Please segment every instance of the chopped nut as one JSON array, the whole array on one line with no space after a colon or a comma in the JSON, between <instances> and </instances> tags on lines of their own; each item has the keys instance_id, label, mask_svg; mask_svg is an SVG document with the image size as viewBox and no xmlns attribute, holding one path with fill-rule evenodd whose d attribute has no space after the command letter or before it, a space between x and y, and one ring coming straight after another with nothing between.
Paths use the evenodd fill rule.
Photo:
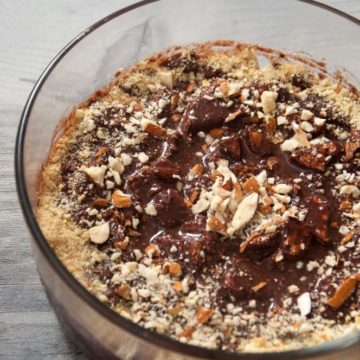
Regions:
<instances>
[{"instance_id":1,"label":"chopped nut","mask_svg":"<svg viewBox=\"0 0 360 360\"><path fill-rule=\"evenodd\" d=\"M285 114L286 116L296 114L298 112L296 108L293 106L287 106L285 112Z\"/></svg>"},{"instance_id":2,"label":"chopped nut","mask_svg":"<svg viewBox=\"0 0 360 360\"><path fill-rule=\"evenodd\" d=\"M141 258L142 260L143 255L141 251L139 250L141 249L134 249L133 251L133 255L134 255L136 260L139 261Z\"/></svg>"},{"instance_id":3,"label":"chopped nut","mask_svg":"<svg viewBox=\"0 0 360 360\"><path fill-rule=\"evenodd\" d=\"M210 175L210 179L214 182L216 181L217 177L221 176L220 172L216 170L213 170Z\"/></svg>"},{"instance_id":4,"label":"chopped nut","mask_svg":"<svg viewBox=\"0 0 360 360\"><path fill-rule=\"evenodd\" d=\"M84 118L85 114L85 113L84 109L76 109L75 112L75 116L76 120L82 120Z\"/></svg>"},{"instance_id":5,"label":"chopped nut","mask_svg":"<svg viewBox=\"0 0 360 360\"><path fill-rule=\"evenodd\" d=\"M252 289L254 292L258 292L258 291L263 288L268 284L265 282L259 282L258 284L252 287Z\"/></svg>"},{"instance_id":6,"label":"chopped nut","mask_svg":"<svg viewBox=\"0 0 360 360\"><path fill-rule=\"evenodd\" d=\"M252 130L250 131L249 132L249 145L251 150L256 153L260 153L266 145L266 138L265 133L260 132L258 131Z\"/></svg>"},{"instance_id":7,"label":"chopped nut","mask_svg":"<svg viewBox=\"0 0 360 360\"><path fill-rule=\"evenodd\" d=\"M222 93L226 96L227 96L228 92L228 85L226 81L222 81L224 82L221 82L219 86Z\"/></svg>"},{"instance_id":8,"label":"chopped nut","mask_svg":"<svg viewBox=\"0 0 360 360\"><path fill-rule=\"evenodd\" d=\"M360 217L360 202L359 202L355 204L354 204L352 208L352 210L355 215L359 215Z\"/></svg>"},{"instance_id":9,"label":"chopped nut","mask_svg":"<svg viewBox=\"0 0 360 360\"><path fill-rule=\"evenodd\" d=\"M303 110L302 111L301 116L301 120L309 120L313 117L313 113L310 111L305 109Z\"/></svg>"},{"instance_id":10,"label":"chopped nut","mask_svg":"<svg viewBox=\"0 0 360 360\"><path fill-rule=\"evenodd\" d=\"M187 207L192 207L193 204L191 200L186 198L184 198L184 202Z\"/></svg>"},{"instance_id":11,"label":"chopped nut","mask_svg":"<svg viewBox=\"0 0 360 360\"><path fill-rule=\"evenodd\" d=\"M311 311L311 298L309 293L307 292L306 292L297 297L297 303L300 310L301 315L303 316L307 316Z\"/></svg>"},{"instance_id":12,"label":"chopped nut","mask_svg":"<svg viewBox=\"0 0 360 360\"><path fill-rule=\"evenodd\" d=\"M270 170L273 170L274 166L279 163L278 159L276 157L272 156L270 157L269 157L267 161L267 165Z\"/></svg>"},{"instance_id":13,"label":"chopped nut","mask_svg":"<svg viewBox=\"0 0 360 360\"><path fill-rule=\"evenodd\" d=\"M107 168L105 165L99 166L101 167L95 166L89 167L84 169L84 172L92 179L94 183L101 187L105 186L104 185L104 178Z\"/></svg>"},{"instance_id":14,"label":"chopped nut","mask_svg":"<svg viewBox=\"0 0 360 360\"><path fill-rule=\"evenodd\" d=\"M148 122L143 130L147 133L157 138L159 138L161 139L165 137L167 133L166 134L166 129L152 123Z\"/></svg>"},{"instance_id":15,"label":"chopped nut","mask_svg":"<svg viewBox=\"0 0 360 360\"><path fill-rule=\"evenodd\" d=\"M247 193L258 192L259 190L259 184L257 180L254 176L252 176L248 179L241 185L244 192Z\"/></svg>"},{"instance_id":16,"label":"chopped nut","mask_svg":"<svg viewBox=\"0 0 360 360\"><path fill-rule=\"evenodd\" d=\"M291 294L299 292L299 287L296 285L291 285L289 286L288 287L288 292Z\"/></svg>"},{"instance_id":17,"label":"chopped nut","mask_svg":"<svg viewBox=\"0 0 360 360\"><path fill-rule=\"evenodd\" d=\"M125 239L121 241L117 241L115 244L115 247L120 250L125 250L127 247L129 243L129 239L127 236Z\"/></svg>"},{"instance_id":18,"label":"chopped nut","mask_svg":"<svg viewBox=\"0 0 360 360\"><path fill-rule=\"evenodd\" d=\"M182 282L180 281L175 281L173 285L172 286L174 290L178 293L182 292Z\"/></svg>"},{"instance_id":19,"label":"chopped nut","mask_svg":"<svg viewBox=\"0 0 360 360\"><path fill-rule=\"evenodd\" d=\"M179 97L179 95L178 94L174 94L171 98L170 109L170 111L172 111L176 109L178 103Z\"/></svg>"},{"instance_id":20,"label":"chopped nut","mask_svg":"<svg viewBox=\"0 0 360 360\"><path fill-rule=\"evenodd\" d=\"M149 156L143 152L141 152L138 154L138 158L141 163L145 163L148 162L149 158Z\"/></svg>"},{"instance_id":21,"label":"chopped nut","mask_svg":"<svg viewBox=\"0 0 360 360\"><path fill-rule=\"evenodd\" d=\"M241 228L245 225L252 219L255 214L257 207L259 196L257 193L252 193L244 198L239 205L234 215L231 225L234 230L235 231Z\"/></svg>"},{"instance_id":22,"label":"chopped nut","mask_svg":"<svg viewBox=\"0 0 360 360\"><path fill-rule=\"evenodd\" d=\"M276 107L276 100L278 95L276 92L268 91L264 91L261 95L261 102L263 110L265 114L270 113L274 111Z\"/></svg>"},{"instance_id":23,"label":"chopped nut","mask_svg":"<svg viewBox=\"0 0 360 360\"><path fill-rule=\"evenodd\" d=\"M266 120L266 131L267 135L271 137L275 132L277 129L277 122L274 116L268 116Z\"/></svg>"},{"instance_id":24,"label":"chopped nut","mask_svg":"<svg viewBox=\"0 0 360 360\"><path fill-rule=\"evenodd\" d=\"M350 231L349 233L348 233L341 239L340 244L343 245L347 244L350 240L351 241L352 238L354 234L355 233Z\"/></svg>"},{"instance_id":25,"label":"chopped nut","mask_svg":"<svg viewBox=\"0 0 360 360\"><path fill-rule=\"evenodd\" d=\"M277 119L277 125L279 126L283 125L288 124L288 119L287 121L286 117L282 116L278 116Z\"/></svg>"},{"instance_id":26,"label":"chopped nut","mask_svg":"<svg viewBox=\"0 0 360 360\"><path fill-rule=\"evenodd\" d=\"M326 169L326 165L331 156L336 155L340 152L340 148L336 143L332 142L328 142L324 144L318 144L313 147L306 149L302 148L295 151L291 155L299 164L308 168L318 170L324 172Z\"/></svg>"},{"instance_id":27,"label":"chopped nut","mask_svg":"<svg viewBox=\"0 0 360 360\"><path fill-rule=\"evenodd\" d=\"M353 275L344 280L344 281L337 289L333 295L327 302L328 305L336 309L342 306L345 301L351 296L355 289L360 279L360 273Z\"/></svg>"},{"instance_id":28,"label":"chopped nut","mask_svg":"<svg viewBox=\"0 0 360 360\"><path fill-rule=\"evenodd\" d=\"M165 107L168 103L167 101L161 98L160 99L158 102L159 110L161 110L165 108Z\"/></svg>"},{"instance_id":29,"label":"chopped nut","mask_svg":"<svg viewBox=\"0 0 360 360\"><path fill-rule=\"evenodd\" d=\"M195 176L200 175L204 173L204 169L202 165L200 164L196 164L190 169L189 174L190 175Z\"/></svg>"},{"instance_id":30,"label":"chopped nut","mask_svg":"<svg viewBox=\"0 0 360 360\"><path fill-rule=\"evenodd\" d=\"M135 111L139 111L143 110L143 106L140 104L136 104L133 106L133 110Z\"/></svg>"},{"instance_id":31,"label":"chopped nut","mask_svg":"<svg viewBox=\"0 0 360 360\"><path fill-rule=\"evenodd\" d=\"M166 159L161 159L159 160L158 160L154 168L154 171L156 175L163 179L168 180L172 180L177 176L179 176L180 172L180 167L174 163L170 160Z\"/></svg>"},{"instance_id":32,"label":"chopped nut","mask_svg":"<svg viewBox=\"0 0 360 360\"><path fill-rule=\"evenodd\" d=\"M175 121L173 122L177 122L181 120L181 115L176 113L177 114L173 114L170 116L170 120Z\"/></svg>"},{"instance_id":33,"label":"chopped nut","mask_svg":"<svg viewBox=\"0 0 360 360\"><path fill-rule=\"evenodd\" d=\"M146 247L144 251L146 255L152 258L152 257L156 257L160 255L160 251L159 247L155 244L151 243Z\"/></svg>"},{"instance_id":34,"label":"chopped nut","mask_svg":"<svg viewBox=\"0 0 360 360\"><path fill-rule=\"evenodd\" d=\"M314 123L315 125L320 127L324 125L326 121L326 119L322 118L315 117L314 119Z\"/></svg>"},{"instance_id":35,"label":"chopped nut","mask_svg":"<svg viewBox=\"0 0 360 360\"><path fill-rule=\"evenodd\" d=\"M150 203L146 206L145 211L145 213L148 215L152 216L156 216L157 215L157 211L154 205L155 204Z\"/></svg>"},{"instance_id":36,"label":"chopped nut","mask_svg":"<svg viewBox=\"0 0 360 360\"><path fill-rule=\"evenodd\" d=\"M213 313L213 310L204 308L205 307L198 307L197 310L197 320L199 324L203 324L207 322L209 320Z\"/></svg>"},{"instance_id":37,"label":"chopped nut","mask_svg":"<svg viewBox=\"0 0 360 360\"><path fill-rule=\"evenodd\" d=\"M292 189L292 186L287 184L276 184L278 185L274 185L273 188L276 193L284 194L288 194Z\"/></svg>"},{"instance_id":38,"label":"chopped nut","mask_svg":"<svg viewBox=\"0 0 360 360\"><path fill-rule=\"evenodd\" d=\"M121 190L115 190L112 195L112 203L118 208L127 208L131 206L132 204L131 196L122 192Z\"/></svg>"},{"instance_id":39,"label":"chopped nut","mask_svg":"<svg viewBox=\"0 0 360 360\"><path fill-rule=\"evenodd\" d=\"M109 203L107 199L101 198L97 198L92 201L92 206L97 206L106 208L107 207Z\"/></svg>"},{"instance_id":40,"label":"chopped nut","mask_svg":"<svg viewBox=\"0 0 360 360\"><path fill-rule=\"evenodd\" d=\"M251 235L244 241L240 244L240 253L242 253L248 250L255 249L253 250L260 249L272 249L278 247L278 234L280 234L276 231L275 231L265 234L257 234Z\"/></svg>"},{"instance_id":41,"label":"chopped nut","mask_svg":"<svg viewBox=\"0 0 360 360\"><path fill-rule=\"evenodd\" d=\"M347 211L351 209L351 203L349 201L345 200L341 202L340 205L340 209L343 210L347 210Z\"/></svg>"},{"instance_id":42,"label":"chopped nut","mask_svg":"<svg viewBox=\"0 0 360 360\"><path fill-rule=\"evenodd\" d=\"M199 200L192 206L192 213L195 214L200 213L208 209L210 203L205 197L201 196L200 196Z\"/></svg>"},{"instance_id":43,"label":"chopped nut","mask_svg":"<svg viewBox=\"0 0 360 360\"><path fill-rule=\"evenodd\" d=\"M221 233L226 233L226 227L219 219L214 216L210 216L207 221L207 226L209 229L209 230Z\"/></svg>"},{"instance_id":44,"label":"chopped nut","mask_svg":"<svg viewBox=\"0 0 360 360\"><path fill-rule=\"evenodd\" d=\"M256 179L259 184L259 186L263 186L264 185L267 178L267 174L266 170L262 170L259 174L256 175Z\"/></svg>"},{"instance_id":45,"label":"chopped nut","mask_svg":"<svg viewBox=\"0 0 360 360\"><path fill-rule=\"evenodd\" d=\"M360 139L351 140L351 139L345 142L345 155L344 159L346 162L352 159L355 153L360 147Z\"/></svg>"},{"instance_id":46,"label":"chopped nut","mask_svg":"<svg viewBox=\"0 0 360 360\"><path fill-rule=\"evenodd\" d=\"M309 132L313 132L314 128L310 122L304 121L301 123L301 127L304 131Z\"/></svg>"},{"instance_id":47,"label":"chopped nut","mask_svg":"<svg viewBox=\"0 0 360 360\"><path fill-rule=\"evenodd\" d=\"M239 82L231 82L227 83L228 90L227 95L230 96L239 95L240 93L241 87L241 83Z\"/></svg>"},{"instance_id":48,"label":"chopped nut","mask_svg":"<svg viewBox=\"0 0 360 360\"><path fill-rule=\"evenodd\" d=\"M240 99L243 102L247 100L248 100L250 93L249 89L245 88L241 90Z\"/></svg>"},{"instance_id":49,"label":"chopped nut","mask_svg":"<svg viewBox=\"0 0 360 360\"><path fill-rule=\"evenodd\" d=\"M186 92L188 93L192 93L195 87L195 83L191 82L187 85Z\"/></svg>"},{"instance_id":50,"label":"chopped nut","mask_svg":"<svg viewBox=\"0 0 360 360\"><path fill-rule=\"evenodd\" d=\"M106 156L108 151L108 147L104 146L100 146L102 147L99 147L94 156L94 158L92 162L92 165L98 165L105 161L105 156Z\"/></svg>"},{"instance_id":51,"label":"chopped nut","mask_svg":"<svg viewBox=\"0 0 360 360\"><path fill-rule=\"evenodd\" d=\"M299 148L299 143L297 141L293 136L292 138L285 140L281 145L281 149L282 151L291 152L297 148L298 146Z\"/></svg>"},{"instance_id":52,"label":"chopped nut","mask_svg":"<svg viewBox=\"0 0 360 360\"><path fill-rule=\"evenodd\" d=\"M268 215L272 213L273 211L272 207L269 205L259 205L258 210L264 215Z\"/></svg>"},{"instance_id":53,"label":"chopped nut","mask_svg":"<svg viewBox=\"0 0 360 360\"><path fill-rule=\"evenodd\" d=\"M109 224L107 221L106 223L99 225L93 227L89 229L89 233L90 239L93 242L97 244L101 244L105 243L108 239L110 234L110 229Z\"/></svg>"},{"instance_id":54,"label":"chopped nut","mask_svg":"<svg viewBox=\"0 0 360 360\"><path fill-rule=\"evenodd\" d=\"M241 111L240 109L236 111L232 113L231 113L226 117L225 122L225 123L235 120L238 115L240 115Z\"/></svg>"},{"instance_id":55,"label":"chopped nut","mask_svg":"<svg viewBox=\"0 0 360 360\"><path fill-rule=\"evenodd\" d=\"M168 309L168 311L167 311L171 316L175 317L184 309L181 306L178 306Z\"/></svg>"},{"instance_id":56,"label":"chopped nut","mask_svg":"<svg viewBox=\"0 0 360 360\"><path fill-rule=\"evenodd\" d=\"M159 80L161 84L171 89L173 88L173 76L172 71L159 71L158 76L159 76Z\"/></svg>"},{"instance_id":57,"label":"chopped nut","mask_svg":"<svg viewBox=\"0 0 360 360\"><path fill-rule=\"evenodd\" d=\"M128 231L128 235L131 237L140 237L141 235L142 234L132 229L129 229Z\"/></svg>"},{"instance_id":58,"label":"chopped nut","mask_svg":"<svg viewBox=\"0 0 360 360\"><path fill-rule=\"evenodd\" d=\"M177 262L173 262L168 264L168 269L169 273L173 276L178 277L182 274L182 272L180 264L176 263Z\"/></svg>"},{"instance_id":59,"label":"chopped nut","mask_svg":"<svg viewBox=\"0 0 360 360\"><path fill-rule=\"evenodd\" d=\"M210 136L216 139L217 138L219 138L223 136L224 132L224 130L220 128L214 128L209 131Z\"/></svg>"},{"instance_id":60,"label":"chopped nut","mask_svg":"<svg viewBox=\"0 0 360 360\"><path fill-rule=\"evenodd\" d=\"M115 292L124 299L126 300L130 300L131 298L131 293L130 288L128 284L123 284L125 285L122 285L117 288L116 288Z\"/></svg>"},{"instance_id":61,"label":"chopped nut","mask_svg":"<svg viewBox=\"0 0 360 360\"><path fill-rule=\"evenodd\" d=\"M360 196L360 192L359 188L355 185L345 185L340 188L340 194L343 195L352 195L352 197L356 198Z\"/></svg>"},{"instance_id":62,"label":"chopped nut","mask_svg":"<svg viewBox=\"0 0 360 360\"><path fill-rule=\"evenodd\" d=\"M292 123L292 127L295 133L294 137L299 145L299 146L303 147L310 148L311 146L307 138L307 137L306 133L302 130L298 124L294 123Z\"/></svg>"},{"instance_id":63,"label":"chopped nut","mask_svg":"<svg viewBox=\"0 0 360 360\"><path fill-rule=\"evenodd\" d=\"M190 196L190 199L188 199L192 202L190 203L194 203L197 198L199 194L199 192L197 191L193 191Z\"/></svg>"},{"instance_id":64,"label":"chopped nut","mask_svg":"<svg viewBox=\"0 0 360 360\"><path fill-rule=\"evenodd\" d=\"M239 200L243 198L243 193L241 185L237 182L236 182L234 183L233 184L234 189L235 193L235 196L237 200Z\"/></svg>"},{"instance_id":65,"label":"chopped nut","mask_svg":"<svg viewBox=\"0 0 360 360\"><path fill-rule=\"evenodd\" d=\"M231 191L233 188L233 183L231 179L228 180L228 181L221 185L222 188L228 191Z\"/></svg>"},{"instance_id":66,"label":"chopped nut","mask_svg":"<svg viewBox=\"0 0 360 360\"><path fill-rule=\"evenodd\" d=\"M191 337L192 333L195 331L195 327L193 326L192 326L185 328L179 335L179 337L184 337L188 338Z\"/></svg>"}]
</instances>

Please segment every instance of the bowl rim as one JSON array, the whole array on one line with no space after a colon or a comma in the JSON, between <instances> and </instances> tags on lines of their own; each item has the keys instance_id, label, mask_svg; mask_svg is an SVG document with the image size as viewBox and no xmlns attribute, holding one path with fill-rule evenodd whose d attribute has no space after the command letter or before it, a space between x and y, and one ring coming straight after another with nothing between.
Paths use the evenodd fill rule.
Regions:
<instances>
[{"instance_id":1,"label":"bowl rim","mask_svg":"<svg viewBox=\"0 0 360 360\"><path fill-rule=\"evenodd\" d=\"M166 0L143 0L120 9L99 20L85 29L72 40L55 56L42 73L35 84L25 104L18 127L15 146L15 167L16 187L19 201L25 221L36 244L50 265L57 274L75 294L95 311L99 313L112 323L144 341L151 342L163 348L178 353L200 358L213 359L264 360L270 360L307 359L314 356L327 354L347 348L352 345L360 343L360 331L328 342L298 349L276 352L232 352L207 348L183 343L172 338L144 328L121 316L99 300L75 279L58 258L43 234L38 224L27 193L24 169L24 143L28 122L33 106L42 87L53 70L66 54L85 37L103 25L117 17L140 7ZM295 0L325 10L344 18L360 26L360 19L346 13L329 5L312 0Z\"/></svg>"}]
</instances>

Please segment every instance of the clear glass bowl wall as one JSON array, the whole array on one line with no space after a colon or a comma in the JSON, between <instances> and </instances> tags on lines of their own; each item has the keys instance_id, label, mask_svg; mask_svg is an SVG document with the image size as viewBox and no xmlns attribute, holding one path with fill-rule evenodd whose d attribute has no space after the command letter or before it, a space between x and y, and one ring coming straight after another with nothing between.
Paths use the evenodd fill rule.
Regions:
<instances>
[{"instance_id":1,"label":"clear glass bowl wall","mask_svg":"<svg viewBox=\"0 0 360 360\"><path fill-rule=\"evenodd\" d=\"M212 40L234 40L247 43L253 43L290 52L306 52L318 59L325 58L330 71L340 68L345 68L352 83L360 88L360 69L359 65L360 45L360 22L337 12L319 7L310 1L228 0L163 0L159 1L145 1L111 15L95 24L77 37L54 59L38 81L25 107L18 133L16 161L17 182L20 201L31 233L32 247L42 281L58 316L70 334L91 358L156 359L191 359L195 358L234 359L320 359L327 360L343 358L350 360L358 360L360 351L360 334L349 335L333 342L310 348L281 354L229 354L188 346L143 329L120 317L100 303L76 282L61 264L47 244L36 222L34 212L36 205L37 182L40 169L46 158L56 128L60 120L95 91L110 81L117 70L128 66L149 55L173 45Z\"/></svg>"}]
</instances>

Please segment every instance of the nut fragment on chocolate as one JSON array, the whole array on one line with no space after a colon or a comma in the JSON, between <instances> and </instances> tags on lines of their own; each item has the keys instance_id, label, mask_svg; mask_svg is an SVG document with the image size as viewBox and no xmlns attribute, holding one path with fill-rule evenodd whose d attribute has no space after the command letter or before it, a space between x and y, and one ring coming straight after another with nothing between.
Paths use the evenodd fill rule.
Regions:
<instances>
[{"instance_id":1,"label":"nut fragment on chocolate","mask_svg":"<svg viewBox=\"0 0 360 360\"><path fill-rule=\"evenodd\" d=\"M125 208L130 207L132 203L131 198L131 196L122 192L121 190L115 190L112 195L112 201L114 205L115 206L119 208Z\"/></svg>"},{"instance_id":2,"label":"nut fragment on chocolate","mask_svg":"<svg viewBox=\"0 0 360 360\"><path fill-rule=\"evenodd\" d=\"M106 223L92 227L89 229L89 233L90 239L93 243L100 244L102 244L108 240L110 233L109 229L109 225L106 221Z\"/></svg>"},{"instance_id":3,"label":"nut fragment on chocolate","mask_svg":"<svg viewBox=\"0 0 360 360\"><path fill-rule=\"evenodd\" d=\"M329 299L327 303L332 307L335 308L339 308L346 301L347 301L352 294L355 290L358 283L360 279L360 274L356 274L351 276L344 280L336 290L333 296Z\"/></svg>"},{"instance_id":4,"label":"nut fragment on chocolate","mask_svg":"<svg viewBox=\"0 0 360 360\"><path fill-rule=\"evenodd\" d=\"M360 227L360 154L359 147L360 105L358 93L355 88L339 90L338 85L298 57L295 64L287 54L259 47L227 42L216 42L184 47L177 47L153 56L119 73L107 90L98 92L82 105L65 121L63 135L56 138L41 175L37 217L44 234L62 262L85 287L112 309L141 326L193 345L235 352L291 350L321 343L360 328L359 282L360 264L359 241ZM262 68L258 63L257 55L268 57L273 66Z\"/></svg>"}]
</instances>

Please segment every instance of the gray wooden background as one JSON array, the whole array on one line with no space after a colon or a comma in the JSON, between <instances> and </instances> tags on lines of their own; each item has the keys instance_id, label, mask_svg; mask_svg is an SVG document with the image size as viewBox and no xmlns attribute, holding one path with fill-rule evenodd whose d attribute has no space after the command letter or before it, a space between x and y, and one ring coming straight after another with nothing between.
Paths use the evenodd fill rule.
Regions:
<instances>
[{"instance_id":1,"label":"gray wooden background","mask_svg":"<svg viewBox=\"0 0 360 360\"><path fill-rule=\"evenodd\" d=\"M97 20L134 1L126 0L0 0L0 359L58 359L86 359L81 353L64 335L48 303L38 277L27 239L27 233L17 201L14 178L13 154L16 131L21 112L28 95L41 72L58 51L78 33ZM360 0L324 0L322 1L360 18Z\"/></svg>"}]
</instances>

